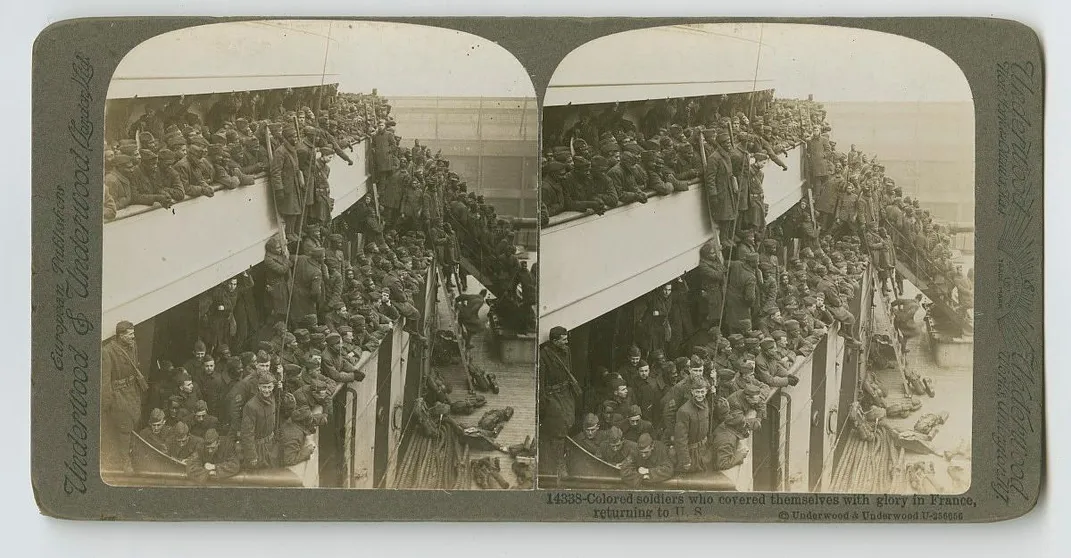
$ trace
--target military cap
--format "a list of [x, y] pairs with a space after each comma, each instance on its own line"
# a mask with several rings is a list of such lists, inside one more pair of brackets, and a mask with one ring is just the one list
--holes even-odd
[[173, 434], [177, 437], [181, 437], [189, 435], [189, 428], [187, 424], [182, 421], [178, 421], [173, 428]]
[[303, 423], [307, 422], [311, 419], [312, 415], [310, 410], [308, 406], [303, 405], [295, 410], [291, 413], [290, 418], [293, 422], [298, 423]]
[[317, 392], [326, 390], [330, 389], [328, 383], [324, 380], [320, 378], [313, 378], [310, 384], [312, 390]]
[[245, 117], [240, 117], [235, 120], [235, 125], [240, 127], [243, 126], [248, 126], [249, 122]]
[[774, 304], [770, 304], [765, 307], [763, 313], [766, 316], [772, 317], [781, 310]]
[[709, 383], [702, 377], [698, 377], [694, 376], [689, 379], [688, 386], [690, 390], [695, 390], [702, 389], [704, 390], [709, 389]]
[[747, 371], [753, 371], [755, 367], [754, 361], [749, 360], [741, 361], [739, 365], [742, 370]]
[[591, 163], [591, 167], [600, 171], [606, 170], [609, 166], [609, 162], [604, 156], [597, 155], [592, 158]]
[[216, 144], [212, 144], [207, 147], [207, 152], [210, 157], [216, 157], [222, 155], [225, 151], [222, 145]]
[[276, 379], [268, 372], [261, 372], [256, 375], [256, 381], [257, 385], [275, 384]]
[[267, 363], [271, 361], [271, 359], [267, 351], [262, 350], [258, 350], [256, 354], [256, 361], [259, 363]]
[[351, 333], [353, 332], [353, 328], [347, 325], [342, 325], [337, 328], [337, 332], [341, 335], [343, 335], [346, 333]]
[[575, 168], [579, 169], [583, 169], [590, 168], [591, 164], [588, 160], [579, 156], [573, 157], [573, 164]]
[[826, 295], [826, 304], [831, 307], [839, 307], [842, 305], [842, 301], [839, 296], [834, 293]]
[[585, 415], [583, 422], [583, 428], [589, 428], [598, 426], [599, 420], [597, 416], [593, 413], [589, 413]]
[[330, 344], [338, 344], [341, 340], [341, 335], [336, 332], [331, 332], [326, 335], [326, 341]]
[[131, 156], [123, 154], [118, 154], [113, 157], [113, 164], [118, 167], [133, 164], [136, 160]]
[[158, 158], [156, 153], [148, 149], [141, 149], [139, 152], [141, 159], [146, 161], [157, 160]]
[[207, 407], [207, 403], [203, 400], [198, 400], [195, 404], [194, 412], [207, 412], [208, 408]]
[[639, 348], [634, 345], [629, 348], [628, 355], [630, 358], [633, 357], [639, 357], [641, 356], [641, 352]]
[[787, 336], [786, 332], [782, 330], [774, 330], [771, 334], [771, 335], [775, 340], [783, 338], [786, 338]]
[[759, 259], [758, 254], [754, 252], [748, 252], [745, 256], [744, 261], [751, 264], [756, 264]]
[[134, 324], [126, 320], [122, 320], [117, 323], [116, 328], [116, 334], [120, 335], [129, 331], [134, 330]]
[[157, 156], [158, 162], [169, 166], [170, 165], [177, 161], [177, 155], [172, 151], [168, 149], [163, 149], [158, 152]]
[[317, 332], [310, 335], [310, 341], [314, 344], [318, 344], [326, 340], [326, 337], [323, 333]]
[[738, 345], [742, 343], [744, 339], [743, 335], [739, 333], [734, 333], [730, 335], [729, 334], [728, 339], [731, 345]]
[[624, 146], [623, 151], [629, 153], [636, 155], [641, 155], [645, 150], [636, 143], [629, 143]]
[[762, 393], [761, 387], [757, 385], [752, 383], [747, 383], [743, 389], [745, 395], [751, 396], [758, 395]]
[[182, 367], [175, 367], [174, 370], [175, 379], [177, 383], [182, 383], [186, 381], [190, 381], [192, 379], [189, 373]]
[[158, 408], [154, 408], [151, 412], [149, 418], [149, 423], [164, 421], [166, 418], [165, 414], [163, 410]]
[[256, 360], [256, 356], [254, 352], [247, 351], [240, 354], [240, 360], [243, 366], [247, 366], [253, 364]]
[[620, 387], [627, 386], [627, 384], [623, 379], [618, 376], [616, 376], [610, 381], [611, 387], [616, 388]]
[[203, 137], [199, 135], [192, 135], [189, 139], [189, 143], [198, 147], [207, 148], [209, 145], [208, 141]]
[[798, 321], [793, 319], [791, 319], [784, 322], [784, 326], [788, 332], [797, 331], [800, 329], [800, 325]]
[[640, 417], [642, 413], [641, 409], [639, 405], [634, 404], [629, 407], [629, 418], [635, 418]]
[[304, 366], [305, 370], [312, 371], [318, 371], [321, 366], [320, 362], [313, 358], [309, 358], [305, 361]]
[[639, 437], [637, 441], [637, 445], [640, 450], [649, 448], [653, 446], [653, 440], [650, 434], [646, 433], [642, 433]]
[[723, 381], [728, 380], [735, 378], [736, 374], [734, 370], [726, 368], [718, 368], [716, 372], [718, 379]]
[[731, 348], [731, 344], [729, 339], [723, 337], [719, 337], [716, 342], [719, 349], [727, 349]]
[[289, 363], [283, 365], [283, 372], [285, 377], [294, 377], [299, 375], [302, 371], [302, 367], [298, 365]]
[[293, 334], [298, 342], [302, 342], [307, 341], [310, 334], [308, 330], [304, 328], [300, 328], [295, 330], [294, 330]]
[[737, 427], [743, 426], [745, 423], [745, 419], [744, 415], [741, 411], [737, 410], [732, 410], [729, 414], [724, 420], [727, 425]]
[[559, 338], [567, 336], [568, 334], [567, 330], [563, 327], [559, 326], [555, 326], [550, 329], [549, 335], [549, 340], [556, 340]]
[[804, 296], [802, 301], [804, 305], [808, 306], [817, 304], [817, 299], [812, 296]]
[[205, 444], [213, 444], [219, 441], [220, 437], [216, 429], [210, 428], [205, 432], [204, 439]]
[[613, 425], [609, 430], [608, 435], [608, 439], [610, 443], [617, 443], [623, 441], [623, 434], [619, 427]]
[[776, 342], [773, 337], [766, 337], [760, 342], [760, 346], [765, 349], [775, 348]]
[[697, 356], [693, 355], [689, 360], [688, 358], [687, 365], [689, 369], [703, 368], [704, 364], [702, 359]]

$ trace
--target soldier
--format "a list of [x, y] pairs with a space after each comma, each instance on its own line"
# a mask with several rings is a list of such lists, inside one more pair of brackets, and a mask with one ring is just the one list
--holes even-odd
[[760, 353], [755, 358], [755, 377], [760, 381], [771, 387], [783, 387], [794, 386], [798, 384], [799, 378], [789, 374], [787, 369], [780, 360], [776, 341], [771, 337], [765, 337], [760, 344]]
[[579, 384], [571, 372], [571, 356], [569, 350], [567, 330], [559, 325], [550, 329], [549, 340], [540, 347], [538, 365], [538, 377], [541, 382], [539, 412], [540, 430], [548, 440], [550, 449], [548, 462], [554, 466], [560, 481], [567, 473], [565, 458], [565, 438], [573, 428], [576, 410], [576, 399], [581, 393]]
[[593, 455], [599, 456], [599, 447], [606, 438], [608, 429], [604, 429], [600, 427], [600, 420], [596, 414], [589, 413], [584, 416], [580, 436], [575, 439], [577, 445]]
[[168, 453], [171, 457], [187, 465], [192, 462], [193, 458], [203, 449], [203, 439], [190, 434], [190, 430], [185, 422], [179, 421], [171, 430], [171, 437], [167, 440]]
[[633, 388], [637, 404], [641, 415], [654, 424], [661, 424], [661, 401], [667, 386], [661, 374], [652, 374], [650, 366], [647, 362], [641, 360], [637, 366], [638, 370]]
[[130, 456], [133, 430], [140, 421], [142, 409], [142, 399], [149, 386], [138, 366], [137, 348], [133, 323], [121, 320], [116, 326], [116, 335], [102, 346], [102, 421], [107, 458], [113, 465], [128, 473], [133, 471]]
[[728, 150], [729, 134], [720, 132], [717, 135], [718, 150], [708, 150], [706, 164], [703, 175], [703, 187], [706, 194], [706, 199], [708, 214], [716, 230], [716, 238], [720, 238], [721, 246], [727, 246], [732, 240], [733, 221], [737, 218], [736, 199], [739, 195], [738, 185], [734, 184], [734, 177], [732, 165]]
[[766, 403], [766, 394], [761, 386], [751, 383], [729, 395], [726, 399], [728, 403], [730, 414], [734, 412], [741, 412], [752, 431], [760, 427], [761, 422], [767, 418]]
[[697, 378], [693, 376], [689, 380], [688, 386], [691, 398], [677, 410], [674, 431], [674, 445], [677, 456], [678, 469], [683, 472], [705, 471], [709, 468], [711, 460], [708, 444], [709, 440], [711, 416], [707, 398], [709, 391], [709, 384], [701, 377]]
[[279, 429], [279, 451], [278, 462], [281, 466], [288, 467], [308, 461], [317, 447], [310, 435], [317, 430], [310, 411], [307, 407], [299, 406], [289, 417]]
[[759, 300], [758, 283], [756, 272], [756, 266], [758, 262], [758, 255], [752, 252], [745, 255], [745, 261], [733, 260], [729, 265], [727, 295], [725, 306], [723, 322], [723, 331], [727, 333], [741, 333], [752, 329], [752, 316], [758, 309]]
[[622, 204], [618, 193], [616, 183], [607, 173], [611, 166], [609, 161], [605, 157], [599, 156], [594, 156], [591, 161], [591, 169], [592, 189], [596, 199], [600, 201], [609, 209], [615, 208]]
[[150, 413], [149, 418], [149, 425], [142, 429], [139, 436], [150, 445], [164, 454], [168, 453], [167, 441], [170, 436], [170, 430], [166, 425], [166, 417], [164, 411], [158, 408], [154, 408]]
[[197, 400], [194, 406], [193, 412], [190, 416], [190, 421], [187, 423], [191, 434], [202, 439], [206, 432], [211, 429], [215, 429], [219, 426], [217, 417], [208, 414], [208, 408], [205, 400]]
[[356, 380], [356, 375], [360, 374], [362, 381], [364, 375], [357, 370], [355, 363], [351, 362], [343, 352], [341, 335], [336, 332], [332, 332], [325, 337], [326, 348], [322, 355], [321, 366], [327, 376], [339, 383], [348, 383]]
[[317, 378], [313, 378], [310, 383], [304, 385], [292, 392], [295, 400], [295, 408], [306, 407], [310, 409], [320, 407], [321, 412], [312, 414], [312, 420], [321, 426], [326, 424], [332, 410], [331, 389], [327, 383]]
[[606, 204], [596, 196], [594, 183], [590, 172], [591, 166], [589, 161], [581, 157], [575, 157], [573, 170], [565, 178], [562, 187], [564, 198], [564, 209], [568, 211], [584, 212], [589, 214], [596, 213], [600, 215], [604, 214], [607, 208]]
[[323, 298], [324, 291], [323, 264], [324, 252], [322, 248], [313, 248], [308, 254], [300, 254], [295, 259], [293, 281], [293, 291], [290, 303], [290, 316], [304, 316], [317, 313]]
[[642, 190], [646, 185], [646, 175], [638, 165], [638, 160], [633, 152], [623, 152], [618, 163], [611, 166], [606, 172], [606, 177], [612, 181], [620, 204], [624, 205], [635, 202], [647, 203], [647, 194]]
[[639, 437], [634, 447], [630, 448], [630, 452], [621, 467], [622, 478], [626, 484], [632, 488], [639, 488], [649, 486], [656, 486], [673, 477], [674, 469], [670, 453], [662, 442], [654, 440], [651, 435], [645, 433]]
[[615, 377], [611, 379], [611, 386], [613, 390], [612, 397], [613, 408], [612, 413], [619, 414], [623, 417], [628, 415], [630, 407], [634, 404], [634, 399], [625, 380], [619, 377]]
[[192, 456], [187, 465], [187, 476], [192, 479], [201, 482], [215, 481], [231, 477], [237, 474], [240, 469], [239, 457], [232, 438], [221, 438], [216, 429], [210, 429], [204, 434], [201, 450]]
[[599, 458], [619, 468], [623, 465], [629, 454], [633, 452], [636, 446], [635, 442], [629, 441], [624, 439], [621, 429], [614, 425], [608, 430], [605, 438], [599, 445], [597, 454]]
[[725, 278], [726, 272], [723, 259], [717, 243], [713, 240], [704, 244], [700, 249], [700, 260], [695, 272], [700, 284], [700, 295], [705, 302], [703, 317], [703, 329], [720, 328], [725, 286]]
[[219, 417], [226, 409], [226, 396], [230, 386], [222, 374], [217, 371], [215, 358], [207, 354], [202, 361], [202, 368], [201, 393], [206, 403], [209, 414]]
[[658, 350], [662, 350], [672, 355], [668, 349], [667, 344], [673, 336], [670, 320], [670, 315], [673, 304], [673, 285], [668, 283], [658, 290], [647, 295], [636, 308], [640, 315], [637, 321], [641, 332], [639, 336], [639, 345], [647, 353]]
[[257, 395], [247, 401], [243, 407], [239, 437], [246, 465], [251, 469], [271, 468], [275, 466], [275, 448], [276, 406], [273, 396], [277, 380], [269, 373], [259, 371], [255, 377]]
[[628, 412], [625, 416], [626, 420], [623, 424], [624, 431], [623, 435], [625, 439], [635, 443], [642, 434], [647, 434], [652, 435], [654, 430], [653, 426], [651, 422], [643, 419], [641, 407], [634, 404], [629, 407]]
[[745, 441], [751, 434], [743, 414], [738, 411], [732, 411], [729, 416], [715, 427], [712, 434], [713, 468], [720, 471], [726, 470], [742, 464], [750, 451]]
[[284, 141], [279, 142], [276, 146], [270, 162], [269, 175], [269, 182], [273, 191], [278, 212], [283, 215], [286, 237], [296, 239], [299, 234], [299, 221], [306, 202], [304, 182], [299, 165], [297, 145], [297, 132], [292, 126], [288, 126], [283, 129], [282, 134]]

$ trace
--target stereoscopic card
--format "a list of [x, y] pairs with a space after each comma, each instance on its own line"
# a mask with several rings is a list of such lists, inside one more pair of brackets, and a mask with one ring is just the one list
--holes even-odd
[[1038, 37], [1016, 21], [966, 18], [751, 19], [699, 18], [303, 18], [88, 18], [57, 23], [39, 34], [33, 60], [33, 305], [32, 482], [42, 514], [71, 519], [698, 522], [727, 521], [924, 523], [997, 521], [1024, 515], [1040, 498], [1044, 457], [1042, 283], [1044, 71]]

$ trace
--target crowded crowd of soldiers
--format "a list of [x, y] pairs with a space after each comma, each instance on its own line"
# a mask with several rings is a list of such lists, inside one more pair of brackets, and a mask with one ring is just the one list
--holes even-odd
[[[415, 140], [410, 148], [402, 147], [392, 127], [372, 137], [373, 160], [384, 225], [400, 231], [422, 230], [433, 242], [447, 283], [457, 285], [462, 292], [467, 288], [467, 274], [461, 263], [463, 257], [480, 272], [495, 297], [491, 302], [493, 315], [508, 329], [520, 332], [534, 331], [536, 322], [537, 270], [516, 254], [515, 233], [511, 220], [498, 216], [494, 207], [479, 194], [469, 191], [465, 181], [449, 168], [449, 163], [440, 152], [432, 154], [431, 149]], [[366, 222], [357, 225], [359, 230], [374, 232], [379, 225]]]
[[[541, 432], [550, 442], [548, 460], [560, 478], [568, 477], [565, 436], [589, 453], [620, 468], [623, 480], [633, 486], [661, 482], [683, 473], [729, 469], [743, 463], [748, 451], [745, 441], [765, 418], [766, 399], [773, 388], [790, 389], [800, 381], [792, 373], [797, 363], [806, 359], [827, 333], [837, 332], [850, 350], [861, 347], [855, 317], [847, 306], [857, 297], [864, 271], [871, 266], [887, 293], [903, 293], [894, 268], [897, 247], [929, 260], [950, 262], [949, 237], [915, 201], [904, 197], [880, 164], [856, 151], [837, 153], [822, 107], [814, 102], [777, 100], [766, 104], [764, 116], [710, 116], [714, 129], [672, 120], [654, 128], [650, 141], [614, 107], [596, 119], [585, 113], [566, 136], [571, 146], [550, 149], [543, 188], [548, 216], [562, 210], [596, 213], [618, 205], [687, 189], [687, 180], [700, 179], [716, 235], [701, 248], [698, 268], [619, 309], [618, 332], [630, 332], [634, 345], [615, 370], [599, 366], [583, 388], [572, 374], [567, 330], [556, 326], [540, 350]], [[805, 148], [806, 193], [802, 201], [767, 227], [762, 192], [763, 168], [768, 159], [785, 168], [778, 155], [801, 143]], [[910, 230], [913, 242], [898, 242], [885, 229]], [[644, 164], [636, 167], [629, 151], [639, 155]], [[599, 137], [596, 151], [584, 137]]]
[[[518, 262], [505, 257], [509, 226], [449, 171], [448, 162], [421, 146], [399, 150], [389, 103], [380, 98], [346, 94], [324, 99], [327, 129], [306, 125], [300, 138], [289, 121], [310, 122], [317, 113], [305, 105], [280, 115], [279, 122], [260, 122], [247, 138], [245, 120], [232, 113], [221, 121], [219, 141], [238, 133], [238, 143], [275, 145], [275, 155], [263, 163], [285, 224], [284, 233], [267, 241], [259, 286], [247, 271], [217, 286], [198, 298], [197, 340], [184, 363], [156, 360], [149, 374], [142, 373], [133, 324], [124, 320], [116, 325], [116, 335], [102, 346], [104, 447], [102, 455], [110, 470], [132, 472], [137, 464], [133, 432], [154, 448], [184, 464], [191, 479], [210, 481], [249, 471], [289, 466], [306, 461], [315, 449], [308, 435], [327, 422], [336, 385], [364, 379], [360, 366], [400, 321], [415, 343], [423, 343], [421, 306], [429, 267], [439, 263], [445, 280], [465, 282], [457, 264], [460, 251], [471, 244], [496, 255], [483, 263], [528, 272]], [[372, 154], [372, 173], [383, 203], [368, 195], [332, 222], [328, 162], [335, 153], [348, 160], [344, 148], [329, 129], [346, 130], [345, 144], [368, 137]], [[392, 196], [407, 198], [409, 190], [424, 189], [423, 178], [445, 186], [412, 214], [392, 204]], [[188, 125], [177, 132], [167, 123], [170, 143], [180, 147], [201, 143], [202, 126]], [[132, 126], [145, 160], [154, 145], [150, 124]], [[413, 169], [422, 180], [401, 185], [394, 180], [398, 168]], [[529, 279], [521, 278], [512, 286], [531, 297]], [[147, 201], [173, 203], [185, 198], [162, 197]], [[120, 139], [115, 162], [130, 141]], [[460, 231], [441, 219], [446, 210]], [[118, 171], [109, 170], [113, 182]]]
[[[141, 115], [120, 133], [112, 131], [105, 149], [105, 191], [104, 220], [111, 220], [129, 206], [169, 207], [188, 199], [213, 196], [219, 190], [251, 186], [257, 176], [269, 176], [276, 203], [289, 235], [296, 235], [306, 202], [312, 205], [312, 215], [330, 216], [330, 193], [312, 184], [317, 177], [326, 177], [330, 156], [338, 156], [352, 165], [348, 150], [374, 133], [383, 107], [376, 105], [375, 96], [320, 95], [319, 88], [305, 91], [238, 93], [194, 99], [183, 97], [147, 102]], [[203, 116], [192, 110], [194, 104], [201, 108], [210, 104]], [[321, 108], [313, 111], [304, 101]]]

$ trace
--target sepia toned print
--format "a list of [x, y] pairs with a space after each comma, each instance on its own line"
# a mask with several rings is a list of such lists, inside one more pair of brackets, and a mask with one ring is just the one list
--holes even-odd
[[104, 134], [101, 475], [111, 485], [468, 489], [533, 488], [535, 454], [536, 220], [536, 105], [531, 83], [517, 60], [495, 44], [465, 33], [415, 25], [342, 21], [249, 21], [194, 27], [157, 36], [132, 50], [119, 66], [109, 87]]
[[546, 94], [542, 133], [540, 323], [540, 488], [653, 489], [798, 492], [960, 494], [971, 484], [974, 251], [974, 108], [968, 83], [952, 59], [923, 43], [871, 31], [793, 24], [700, 24], [651, 28], [602, 37], [573, 50], [557, 67]]

